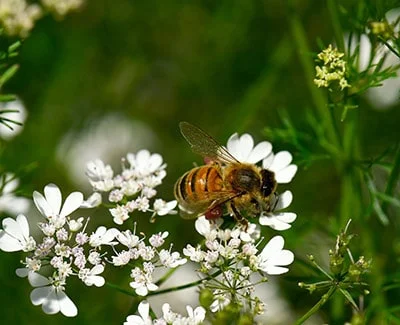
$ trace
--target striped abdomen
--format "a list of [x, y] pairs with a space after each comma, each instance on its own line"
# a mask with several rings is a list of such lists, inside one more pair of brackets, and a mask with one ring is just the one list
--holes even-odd
[[202, 167], [197, 167], [187, 172], [176, 182], [174, 190], [175, 196], [181, 205], [189, 205], [198, 201], [202, 201], [207, 200], [207, 192], [216, 192], [221, 191], [223, 182], [222, 183], [222, 178], [217, 168], [213, 166], [200, 166]]

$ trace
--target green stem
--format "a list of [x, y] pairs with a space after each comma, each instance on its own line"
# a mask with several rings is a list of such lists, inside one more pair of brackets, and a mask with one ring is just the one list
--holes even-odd
[[328, 292], [324, 294], [318, 302], [305, 314], [299, 319], [295, 322], [295, 325], [303, 324], [306, 320], [319, 310], [331, 297], [335, 292], [337, 288], [336, 286], [332, 285], [328, 291]]
[[158, 286], [162, 285], [165, 281], [169, 279], [178, 268], [172, 268], [162, 276], [155, 284]]
[[334, 31], [336, 44], [339, 50], [344, 53], [345, 51], [344, 41], [343, 34], [339, 18], [338, 9], [338, 1], [336, 0], [327, 0], [327, 4], [328, 8], [331, 18], [332, 24]]
[[202, 279], [189, 283], [179, 286], [169, 288], [157, 291], [151, 292], [149, 292], [147, 296], [153, 296], [165, 293], [177, 291], [197, 286], [201, 284], [205, 281], [215, 278], [217, 276], [223, 272], [220, 270]]
[[305, 31], [296, 10], [293, 4], [293, 0], [288, 1], [290, 12], [290, 21], [292, 33], [296, 47], [298, 50], [299, 58], [303, 67], [306, 82], [311, 94], [313, 102], [325, 131], [327, 140], [336, 148], [341, 148], [340, 139], [334, 129], [334, 124], [328, 108], [328, 104], [324, 95], [313, 82], [315, 75], [314, 66], [309, 54], [311, 53], [308, 43]]
[[[396, 155], [394, 160], [394, 164], [388, 180], [387, 185], [385, 190], [385, 194], [389, 196], [393, 196], [395, 188], [400, 176], [400, 146], [398, 146]], [[382, 210], [385, 211], [387, 207], [388, 202], [383, 202], [382, 206]]]
[[130, 296], [137, 297], [137, 294], [132, 291], [131, 291], [124, 289], [117, 285], [109, 282], [104, 283], [109, 287], [114, 289], [120, 292]]

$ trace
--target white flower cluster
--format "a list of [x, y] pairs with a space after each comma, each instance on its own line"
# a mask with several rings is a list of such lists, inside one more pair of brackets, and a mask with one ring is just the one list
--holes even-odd
[[42, 10], [40, 6], [36, 4], [29, 4], [24, 0], [2, 0], [0, 3], [0, 23], [4, 28], [6, 33], [10, 35], [18, 35], [21, 37], [26, 37], [31, 29], [33, 28], [36, 20], [40, 18], [42, 14]]
[[184, 248], [183, 253], [192, 261], [200, 264], [200, 271], [208, 276], [211, 280], [205, 282], [205, 286], [212, 288], [212, 292], [214, 296], [214, 300], [210, 307], [211, 312], [215, 312], [221, 310], [225, 307], [232, 301], [238, 302], [242, 299], [244, 303], [257, 303], [258, 305], [249, 306], [249, 310], [262, 310], [259, 299], [251, 296], [254, 291], [255, 284], [250, 280], [250, 276], [255, 272], [271, 275], [277, 275], [287, 272], [289, 268], [283, 267], [292, 263], [294, 259], [293, 253], [283, 249], [284, 241], [281, 236], [276, 236], [271, 239], [260, 253], [257, 247], [261, 243], [255, 244], [259, 239], [260, 233], [255, 224], [250, 224], [245, 231], [236, 227], [233, 229], [224, 229], [216, 223], [212, 223], [204, 217], [200, 217], [196, 222], [196, 229], [205, 239], [204, 247], [198, 245], [195, 247], [189, 244]]
[[170, 305], [167, 303], [164, 304], [162, 308], [163, 313], [163, 317], [155, 319], [154, 320], [150, 317], [149, 312], [150, 307], [148, 302], [144, 301], [139, 304], [138, 311], [140, 316], [136, 315], [129, 315], [123, 325], [165, 325], [169, 324], [176, 325], [195, 325], [202, 324], [205, 318], [206, 310], [202, 307], [198, 307], [194, 309], [190, 306], [186, 306], [188, 316], [184, 316], [179, 314], [172, 311]]
[[[23, 251], [30, 253], [23, 262], [26, 267], [16, 270], [17, 275], [21, 277], [28, 277], [30, 284], [35, 288], [30, 295], [33, 305], [41, 305], [44, 312], [51, 314], [62, 312], [65, 316], [74, 317], [77, 313], [77, 309], [73, 302], [67, 297], [64, 291], [68, 277], [77, 276], [86, 286], [102, 286], [105, 282], [103, 277], [99, 275], [104, 271], [104, 262], [98, 250], [99, 243], [106, 245], [110, 245], [118, 232], [116, 229], [109, 229], [105, 233], [101, 227], [91, 235], [85, 232], [84, 218], [71, 219], [70, 215], [80, 207], [83, 201], [83, 195], [79, 192], [73, 192], [66, 199], [63, 206], [61, 192], [55, 184], [48, 184], [44, 190], [44, 196], [40, 193], [35, 191], [33, 195], [35, 206], [46, 220], [37, 224], [43, 235], [39, 242], [30, 235], [29, 225], [26, 217], [20, 213], [15, 220], [9, 217], [3, 220], [3, 227], [0, 231], [0, 249], [7, 252]], [[38, 272], [43, 272], [53, 274], [48, 279]], [[100, 233], [102, 233], [101, 240], [96, 240]]]
[[[16, 274], [21, 277], [28, 277], [29, 283], [35, 288], [31, 294], [31, 300], [34, 305], [41, 305], [44, 312], [48, 314], [52, 314], [60, 312], [69, 317], [77, 316], [77, 307], [65, 293], [66, 282], [70, 276], [77, 276], [86, 286], [104, 286], [105, 280], [101, 275], [107, 262], [117, 266], [123, 266], [134, 260], [136, 267], [131, 270], [132, 281], [130, 285], [138, 295], [147, 295], [148, 291], [155, 291], [158, 287], [153, 281], [153, 272], [157, 267], [174, 268], [187, 262], [185, 258], [181, 258], [180, 253], [162, 248], [169, 232], [153, 234], [148, 240], [148, 246], [144, 241], [129, 230], [121, 231], [115, 228], [98, 227], [92, 234], [86, 232], [87, 222], [82, 216], [77, 219], [71, 218], [71, 214], [81, 207], [84, 201], [82, 193], [76, 192], [71, 193], [62, 205], [62, 198], [60, 189], [55, 184], [49, 184], [44, 189], [44, 195], [35, 191], [33, 195], [34, 203], [39, 211], [45, 218], [44, 222], [39, 222], [38, 226], [42, 234], [41, 240], [35, 240], [30, 234], [30, 228], [26, 217], [22, 213], [15, 218], [5, 218], [2, 223], [3, 227], [0, 231], [0, 249], [7, 252], [23, 251], [29, 254], [22, 263], [26, 267], [17, 269]], [[103, 247], [111, 247], [115, 254], [109, 261]], [[39, 273], [53, 274], [48, 278]], [[116, 251], [119, 244], [125, 249]]]
[[114, 176], [114, 172], [110, 165], [106, 165], [99, 159], [88, 163], [86, 173], [93, 188], [95, 200], [89, 206], [97, 205], [101, 203], [100, 191], [108, 193], [108, 200], [116, 206], [110, 210], [114, 222], [119, 225], [123, 224], [130, 216], [133, 211], [152, 212], [152, 219], [157, 215], [162, 216], [168, 214], [175, 214], [174, 209], [177, 203], [175, 200], [168, 202], [161, 199], [155, 199], [151, 206], [150, 200], [156, 196], [157, 192], [155, 188], [162, 183], [163, 178], [166, 176], [165, 165], [160, 154], [152, 154], [147, 150], [141, 150], [135, 154], [129, 153], [122, 161], [122, 173]]
[[125, 246], [124, 250], [117, 252], [114, 247], [116, 255], [112, 256], [112, 260], [111, 263], [115, 266], [121, 266], [126, 265], [132, 261], [137, 266], [132, 269], [130, 275], [133, 280], [130, 282], [130, 286], [135, 290], [136, 294], [142, 296], [146, 296], [149, 291], [154, 291], [158, 289], [158, 286], [154, 283], [153, 274], [157, 267], [171, 268], [175, 268], [186, 263], [186, 258], [181, 258], [179, 252], [171, 252], [171, 250], [161, 249], [165, 242], [165, 238], [168, 236], [168, 232], [159, 233], [152, 235], [149, 239], [149, 245], [146, 245], [144, 239], [141, 239], [129, 230], [125, 230], [127, 231], [119, 232], [116, 238], [121, 245]]
[[36, 3], [31, 3], [25, 0], [0, 0], [0, 23], [4, 28], [6, 33], [12, 36], [27, 37], [29, 33], [33, 28], [36, 20], [42, 17], [46, 10], [52, 12], [61, 17], [72, 11], [81, 7], [84, 1], [82, 0], [41, 0], [43, 7]]

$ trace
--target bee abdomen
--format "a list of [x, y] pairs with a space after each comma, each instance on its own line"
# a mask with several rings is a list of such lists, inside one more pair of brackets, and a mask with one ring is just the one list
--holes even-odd
[[216, 168], [212, 166], [204, 166], [200, 167], [194, 168], [186, 173], [176, 182], [174, 190], [175, 196], [179, 201], [184, 202], [202, 199], [205, 198], [207, 192], [211, 192], [220, 191], [222, 187], [222, 180], [221, 176]]

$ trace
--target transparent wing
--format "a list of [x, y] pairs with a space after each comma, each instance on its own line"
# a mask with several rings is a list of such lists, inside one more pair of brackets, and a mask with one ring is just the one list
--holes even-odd
[[196, 153], [199, 154], [205, 158], [209, 158], [212, 160], [218, 161], [226, 164], [231, 163], [241, 163], [229, 153], [226, 148], [222, 146], [208, 134], [199, 128], [187, 122], [181, 122], [179, 125], [182, 134], [187, 141], [191, 146], [192, 150]]
[[217, 192], [211, 192], [207, 193], [206, 197], [199, 200], [198, 199], [184, 202], [180, 202], [179, 209], [180, 207], [180, 214], [182, 218], [187, 219], [194, 219], [212, 209], [217, 206], [225, 203], [240, 195], [240, 194], [229, 191], [221, 191]]

